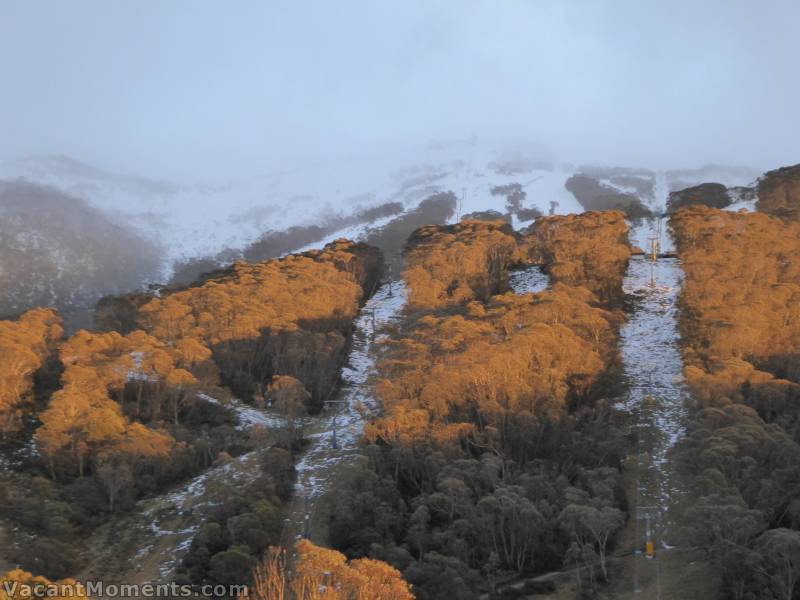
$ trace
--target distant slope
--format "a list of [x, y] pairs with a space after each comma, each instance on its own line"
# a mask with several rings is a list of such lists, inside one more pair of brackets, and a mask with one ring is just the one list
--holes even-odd
[[[106, 211], [144, 235], [163, 244], [167, 264], [192, 258], [213, 256], [225, 250], [242, 250], [269, 231], [282, 232], [291, 227], [319, 227], [331, 236], [329, 224], [389, 203], [400, 203], [404, 210], [413, 210], [424, 199], [441, 192], [454, 192], [459, 199], [456, 217], [467, 213], [491, 209], [506, 213], [505, 198], [490, 193], [493, 188], [516, 183], [523, 187], [527, 195], [523, 208], [536, 208], [545, 213], [549, 211], [551, 202], [558, 203], [557, 212], [576, 212], [582, 209], [563, 184], [573, 172], [537, 161], [503, 157], [503, 153], [466, 144], [454, 146], [426, 148], [357, 160], [344, 158], [324, 163], [309, 164], [289, 171], [274, 172], [246, 181], [183, 184], [109, 172], [66, 157], [41, 156], [0, 163], [0, 178], [19, 178], [54, 187]], [[298, 248], [317, 240], [304, 239]], [[343, 230], [359, 224], [347, 223]], [[286, 252], [298, 249], [285, 247]]]
[[94, 303], [100, 296], [140, 287], [146, 282], [157, 279], [161, 272], [161, 260], [158, 248], [132, 230], [111, 220], [102, 212], [80, 199], [63, 193], [56, 189], [18, 180], [0, 182], [0, 316], [12, 315], [34, 307], [55, 307], [67, 313]]
[[[137, 241], [127, 243], [134, 270], [122, 280], [141, 283], [147, 277], [137, 270], [139, 247], [145, 248], [148, 275], [154, 271], [162, 281], [174, 276], [176, 282], [192, 280], [198, 273], [224, 265], [239, 257], [255, 261], [316, 247], [341, 237], [366, 240], [381, 246], [389, 255], [396, 255], [407, 234], [418, 226], [431, 223], [454, 223], [465, 215], [495, 211], [518, 228], [529, 225], [536, 215], [579, 213], [596, 206], [583, 206], [564, 184], [577, 175], [588, 178], [593, 188], [636, 207], [635, 215], [663, 211], [669, 191], [712, 180], [733, 187], [751, 183], [757, 174], [746, 168], [713, 166], [660, 173], [641, 168], [561, 165], [532, 151], [496, 149], [470, 141], [431, 145], [358, 158], [338, 157], [323, 163], [304, 164], [293, 169], [266, 173], [250, 180], [182, 183], [111, 172], [64, 156], [38, 156], [0, 163], [0, 179], [50, 186], [57, 193], [74, 198]], [[17, 306], [22, 310], [44, 299], [29, 293]], [[49, 295], [52, 303], [61, 294], [75, 294], [84, 284], [73, 281], [73, 289]], [[107, 288], [119, 288], [119, 273], [111, 273]], [[34, 235], [36, 226], [24, 226], [21, 233]], [[440, 199], [435, 205], [421, 203], [435, 196]], [[120, 265], [120, 272], [132, 270], [126, 265]], [[154, 247], [161, 248], [153, 258]]]

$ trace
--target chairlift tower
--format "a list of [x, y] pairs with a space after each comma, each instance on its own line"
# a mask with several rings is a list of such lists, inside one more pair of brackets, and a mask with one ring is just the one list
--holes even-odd
[[653, 540], [652, 522], [658, 519], [660, 512], [659, 507], [649, 506], [639, 507], [637, 511], [637, 519], [645, 521], [645, 552], [648, 559], [654, 558], [655, 554], [655, 544]]
[[[637, 508], [636, 515], [636, 519], [640, 521], [645, 521], [645, 547], [644, 552], [646, 559], [651, 560], [655, 558], [655, 545], [652, 526], [654, 521], [657, 521], [660, 515], [660, 508], [653, 506], [642, 506]], [[635, 549], [634, 564], [634, 593], [638, 594], [643, 591], [640, 584], [639, 577], [639, 570], [637, 560], [642, 552], [640, 548]], [[660, 581], [656, 581], [658, 598], [660, 599]]]
[[657, 220], [653, 227], [651, 227], [650, 234], [648, 238], [650, 253], [650, 257], [653, 262], [655, 262], [661, 252], [661, 217], [656, 217]]

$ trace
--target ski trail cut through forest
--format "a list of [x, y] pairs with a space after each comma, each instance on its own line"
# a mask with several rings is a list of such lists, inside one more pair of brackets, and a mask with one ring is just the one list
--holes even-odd
[[283, 538], [285, 543], [291, 544], [303, 535], [314, 536], [316, 529], [314, 517], [318, 500], [329, 490], [333, 480], [343, 465], [353, 460], [359, 453], [360, 442], [365, 423], [379, 414], [381, 407], [373, 392], [371, 379], [376, 370], [376, 344], [386, 337], [380, 330], [398, 320], [406, 301], [406, 287], [401, 281], [383, 284], [364, 306], [355, 322], [355, 329], [348, 360], [342, 372], [343, 384], [334, 400], [316, 420], [311, 433], [305, 437], [310, 444], [300, 455], [296, 465], [297, 477], [294, 494], [286, 521]]
[[[161, 583], [169, 581], [205, 519], [206, 513], [225, 501], [230, 489], [244, 487], [259, 478], [261, 459], [275, 441], [275, 434], [285, 426], [285, 419], [273, 409], [260, 409], [236, 400], [223, 402], [202, 393], [201, 398], [209, 402], [220, 403], [232, 410], [238, 418], [238, 430], [259, 428], [264, 436], [258, 448], [208, 469], [166, 493], [139, 501], [135, 510], [100, 527], [93, 535], [90, 543], [94, 557], [83, 578], [105, 578], [133, 583]], [[397, 282], [383, 285], [363, 307], [356, 321], [350, 353], [342, 374], [343, 384], [334, 402], [319, 415], [305, 418], [302, 425], [310, 444], [298, 457], [295, 496], [291, 503], [285, 532], [301, 532], [307, 508], [327, 490], [337, 466], [355, 457], [364, 423], [379, 413], [378, 402], [371, 392], [370, 378], [375, 368], [374, 343], [384, 338], [379, 330], [399, 317], [406, 300], [406, 286]], [[337, 449], [333, 449], [333, 432], [335, 428]]]
[[[240, 418], [236, 429], [245, 430], [259, 426], [265, 434], [259, 447], [206, 470], [166, 493], [138, 501], [135, 510], [111, 520], [97, 529], [89, 540], [91, 559], [87, 570], [81, 574], [83, 579], [101, 578], [128, 583], [161, 583], [170, 581], [183, 556], [189, 548], [194, 537], [205, 520], [208, 512], [223, 503], [230, 494], [229, 490], [244, 487], [259, 477], [262, 456], [274, 441], [274, 434], [286, 422], [276, 415], [247, 405], [239, 401], [234, 400], [223, 403]], [[208, 402], [219, 402], [210, 396], [201, 395]]]
[[676, 517], [685, 499], [684, 489], [668, 454], [686, 433], [688, 418], [686, 402], [688, 394], [683, 375], [683, 363], [679, 340], [677, 302], [683, 279], [680, 263], [676, 258], [663, 258], [654, 262], [643, 257], [632, 257], [624, 282], [624, 290], [630, 303], [629, 318], [621, 330], [620, 347], [624, 369], [624, 378], [628, 391], [619, 408], [630, 414], [636, 431], [637, 446], [635, 518], [651, 520], [654, 543], [667, 550], [677, 534]]
[[[344, 383], [328, 414], [323, 414], [315, 425], [314, 432], [306, 436], [310, 444], [296, 464], [297, 479], [283, 537], [284, 544], [289, 545], [304, 535], [315, 538], [320, 524], [317, 515], [318, 500], [330, 489], [332, 481], [342, 465], [354, 459], [359, 453], [359, 446], [364, 424], [380, 413], [380, 405], [373, 391], [371, 378], [375, 374], [376, 360], [375, 343], [386, 338], [380, 332], [384, 327], [399, 320], [406, 301], [406, 287], [402, 281], [383, 285], [365, 305], [355, 323], [355, 331], [348, 362], [342, 373]], [[517, 294], [541, 292], [549, 286], [549, 278], [538, 265], [510, 271], [509, 286]], [[334, 431], [336, 431], [336, 448], [334, 448]]]

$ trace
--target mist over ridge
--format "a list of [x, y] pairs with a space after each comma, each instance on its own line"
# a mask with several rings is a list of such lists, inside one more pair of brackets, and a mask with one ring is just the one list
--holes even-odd
[[[9, 82], [0, 113], [0, 182], [13, 191], [32, 184], [84, 203], [135, 242], [129, 246], [133, 289], [241, 258], [262, 259], [323, 244], [339, 237], [371, 240], [392, 239], [392, 253], [409, 226], [429, 215], [442, 222], [497, 211], [521, 227], [535, 214], [578, 212], [593, 207], [640, 204], [639, 213], [666, 206], [668, 192], [707, 182], [736, 187], [750, 185], [766, 170], [797, 162], [794, 149], [799, 130], [792, 100], [800, 90], [793, 71], [792, 23], [800, 9], [783, 0], [759, 8], [745, 2], [672, 3], [586, 2], [417, 2], [396, 6], [350, 1], [334, 7], [326, 3], [241, 3], [234, 10], [209, 2], [174, 2], [142, 7], [83, 0], [66, 5], [8, 2], [0, 10], [0, 62]], [[509, 214], [505, 196], [494, 192], [516, 185], [525, 196]], [[421, 202], [441, 194], [453, 194], [455, 205], [420, 210]], [[121, 286], [97, 282], [85, 298], [117, 290]], [[54, 270], [60, 276], [84, 268], [80, 260]], [[51, 258], [66, 255], [54, 240]], [[139, 262], [134, 246], [145, 248], [146, 260]]]
[[414, 0], [394, 3], [359, 0], [162, 0], [158, 2], [0, 0], [0, 507], [0, 600], [40, 597], [206, 597], [255, 600], [593, 599], [800, 599], [800, 121], [797, 117], [799, 0]]

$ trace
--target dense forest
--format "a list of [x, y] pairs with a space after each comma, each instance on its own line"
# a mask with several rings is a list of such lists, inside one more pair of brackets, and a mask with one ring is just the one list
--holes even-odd
[[51, 309], [35, 309], [26, 312], [18, 319], [0, 321], [0, 354], [4, 358], [0, 365], [0, 439], [21, 429], [23, 412], [35, 407], [34, 385], [37, 374], [43, 375], [48, 366], [52, 367], [50, 359], [57, 344], [64, 335], [60, 317], [56, 311]]
[[475, 299], [485, 301], [493, 295], [507, 290], [507, 272], [515, 257], [517, 246], [515, 235], [510, 225], [500, 222], [468, 221], [449, 226], [426, 226], [415, 231], [408, 241], [405, 266], [403, 276], [410, 289], [408, 302], [411, 308], [425, 308], [429, 309], [462, 304]]
[[301, 540], [296, 547], [297, 555], [291, 565], [283, 548], [271, 548], [266, 558], [256, 570], [251, 597], [257, 600], [314, 600], [318, 598], [329, 600], [374, 599], [387, 600], [414, 600], [408, 585], [397, 570], [384, 562], [370, 559], [358, 559], [350, 561], [342, 554], [337, 551], [317, 546], [308, 540]]
[[[609, 577], [609, 556], [617, 549], [630, 512], [623, 468], [631, 444], [612, 405], [621, 392], [619, 340], [626, 304], [623, 282], [632, 252], [626, 213], [617, 210], [537, 218], [528, 228], [516, 232], [504, 216], [419, 227], [431, 213], [444, 220], [456, 204], [452, 193], [425, 199], [420, 210], [391, 219], [396, 207], [386, 206], [386, 226], [372, 233], [389, 254], [392, 275], [401, 263], [408, 296], [404, 311], [380, 344], [375, 389], [383, 411], [365, 426], [360, 459], [343, 470], [327, 503], [322, 545], [286, 539], [286, 518], [294, 492], [297, 458], [307, 445], [302, 423], [336, 397], [359, 311], [387, 274], [384, 252], [375, 246], [340, 239], [318, 250], [257, 262], [238, 261], [182, 282], [100, 299], [95, 310], [96, 330], [81, 330], [65, 339], [62, 318], [55, 309], [35, 309], [0, 324], [0, 366], [0, 444], [6, 457], [0, 477], [0, 516], [15, 529], [12, 559], [21, 567], [7, 576], [16, 582], [59, 580], [82, 572], [84, 540], [112, 518], [210, 468], [257, 450], [257, 475], [206, 509], [173, 576], [180, 585], [251, 583], [253, 599], [312, 598], [321, 587], [332, 590], [326, 597], [439, 598], [475, 599], [543, 573], [568, 569], [582, 598], [598, 597]], [[769, 214], [719, 211], [700, 185], [675, 200], [670, 226], [685, 275], [679, 302], [686, 381], [692, 393], [690, 428], [674, 453], [696, 496], [686, 516], [692, 546], [705, 550], [720, 574], [724, 598], [796, 598], [800, 558], [800, 224], [794, 216], [793, 172], [768, 172], [759, 185], [759, 203]], [[273, 430], [241, 428], [233, 399], [278, 414], [283, 425]], [[516, 294], [508, 286], [511, 269], [533, 269], [545, 272], [550, 285], [539, 293]], [[507, 197], [509, 214], [519, 215], [523, 188], [511, 185], [495, 191]], [[264, 238], [262, 251], [282, 242]]]
[[800, 600], [800, 0], [624, 0], [208, 1], [0, 0], [0, 600], [120, 600]]
[[800, 165], [793, 165], [767, 172], [759, 181], [757, 188], [757, 207], [759, 211], [790, 220], [800, 220]]
[[[586, 211], [623, 211], [630, 219], [637, 219], [650, 216], [651, 212], [642, 202], [638, 195], [621, 191], [585, 174], [581, 173], [572, 176], [566, 181], [565, 186], [575, 197]], [[632, 177], [624, 181], [627, 188], [630, 184]]]
[[[369, 208], [359, 209], [351, 215], [331, 215], [318, 224], [293, 226], [283, 231], [267, 231], [243, 249], [226, 248], [215, 255], [187, 260], [175, 265], [174, 273], [170, 281], [171, 286], [189, 285], [207, 272], [214, 271], [236, 260], [258, 262], [279, 257], [313, 243], [320, 243], [327, 237], [348, 227], [361, 226], [366, 229], [364, 237], [366, 243], [379, 249], [383, 252], [387, 270], [395, 276], [399, 276], [402, 259], [402, 251], [408, 237], [414, 230], [429, 224], [440, 224], [446, 222], [455, 212], [457, 201], [455, 195], [450, 192], [439, 192], [425, 197], [416, 207], [407, 209], [400, 202], [388, 202]], [[522, 214], [528, 214], [522, 207], [510, 208]]]
[[539, 218], [524, 232], [520, 249], [529, 262], [543, 265], [552, 281], [589, 289], [603, 302], [610, 306], [620, 306], [623, 298], [622, 283], [631, 253], [631, 248], [628, 241], [628, 225], [625, 220], [625, 214], [618, 211], [588, 212], [579, 215], [553, 216]]
[[[264, 383], [274, 375], [290, 375], [303, 382], [311, 394], [311, 403], [316, 406], [335, 389], [339, 367], [346, 351], [350, 325], [362, 301], [372, 292], [381, 274], [382, 260], [379, 250], [363, 245], [339, 240], [320, 250], [261, 263], [236, 262], [228, 268], [207, 273], [194, 285], [149, 298], [138, 295], [105, 300], [99, 324], [130, 323], [168, 344], [191, 343], [209, 353], [221, 382], [242, 398], [264, 397]], [[206, 370], [205, 374], [213, 384], [215, 375]]]
[[705, 547], [721, 573], [725, 598], [796, 598], [800, 553], [800, 353], [800, 224], [757, 213], [732, 213], [706, 207], [679, 209], [670, 221], [686, 276], [682, 297], [681, 327], [685, 346], [686, 375], [695, 403], [691, 431], [679, 447], [679, 456], [695, 479], [696, 505], [690, 512], [696, 544]]
[[[605, 558], [625, 520], [625, 500], [619, 470], [626, 446], [610, 417], [609, 407], [600, 399], [608, 392], [617, 360], [616, 339], [622, 317], [582, 284], [595, 286], [595, 279], [574, 273], [571, 286], [557, 282], [546, 292], [518, 296], [505, 291], [508, 266], [527, 255], [514, 248], [514, 235], [502, 224], [470, 222], [455, 226], [423, 228], [409, 240], [405, 278], [410, 288], [408, 309], [397, 336], [387, 343], [377, 388], [386, 413], [366, 429], [368, 465], [353, 473], [336, 495], [330, 533], [332, 543], [352, 558], [370, 557], [384, 560], [401, 570], [419, 598], [476, 598], [510, 576], [558, 569], [566, 563], [583, 568], [589, 588], [607, 576]], [[530, 234], [552, 271], [567, 259], [555, 245], [587, 228], [608, 244], [605, 252], [593, 244], [568, 256], [578, 264], [594, 263], [621, 283], [629, 251], [624, 221], [618, 213], [603, 215], [592, 213], [548, 227], [551, 237]], [[614, 298], [622, 292], [602, 288]]]
[[[257, 442], [235, 427], [236, 418], [223, 402], [230, 393], [257, 404], [271, 403], [287, 416], [316, 411], [338, 386], [339, 372], [347, 352], [353, 318], [378, 281], [383, 263], [379, 250], [340, 240], [320, 250], [257, 264], [238, 263], [208, 275], [186, 289], [107, 299], [100, 314], [102, 323], [125, 324], [124, 331], [81, 331], [60, 343], [62, 330], [55, 310], [31, 310], [16, 321], [0, 321], [0, 344], [16, 361], [2, 361], [2, 414], [5, 433], [19, 433], [24, 420], [30, 422], [36, 451], [25, 457], [15, 470], [3, 473], [2, 514], [19, 528], [15, 560], [26, 569], [55, 579], [74, 574], [80, 567], [80, 552], [68, 551], [113, 513], [131, 508], [136, 499], [157, 492], [229, 456], [237, 456]], [[290, 433], [273, 432], [274, 450], [263, 459], [262, 474], [243, 505], [237, 506], [235, 498], [219, 510], [228, 512], [223, 550], [242, 542], [236, 531], [248, 531], [251, 551], [257, 556], [270, 543], [278, 543], [274, 525], [281, 522], [280, 505], [288, 498], [293, 474], [292, 455], [303, 441]], [[237, 569], [248, 577], [253, 563], [246, 552]], [[202, 582], [213, 564], [213, 554], [198, 577]], [[230, 551], [215, 563], [230, 565]], [[47, 402], [48, 385], [56, 390]], [[226, 574], [232, 569], [216, 567]]]

